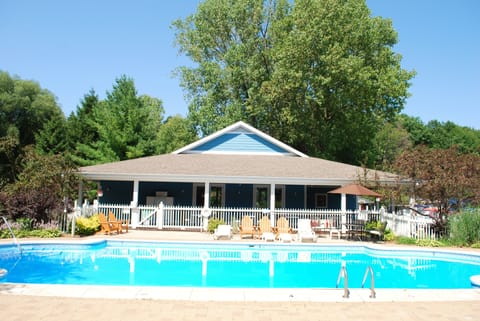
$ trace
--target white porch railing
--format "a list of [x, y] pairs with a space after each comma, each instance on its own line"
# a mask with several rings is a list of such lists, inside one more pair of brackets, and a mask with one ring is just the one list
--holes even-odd
[[206, 230], [210, 219], [218, 219], [228, 224], [232, 225], [234, 232], [238, 231], [241, 219], [245, 215], [251, 216], [255, 226], [263, 216], [268, 216], [273, 226], [279, 217], [286, 217], [292, 229], [296, 230], [298, 226], [298, 219], [309, 219], [319, 222], [325, 220], [330, 222], [329, 228], [333, 227], [345, 231], [346, 227], [361, 220], [365, 222], [372, 221], [386, 221], [388, 229], [392, 230], [395, 235], [410, 237], [418, 239], [435, 239], [435, 234], [432, 227], [433, 223], [432, 219], [421, 216], [398, 215], [381, 211], [347, 211], [319, 209], [277, 209], [272, 213], [269, 209], [249, 208], [211, 208], [207, 210], [201, 207], [175, 206], [167, 206], [162, 203], [157, 207], [144, 205], [135, 207], [123, 204], [85, 204], [77, 210], [77, 216], [88, 216], [98, 212], [106, 213], [113, 212], [117, 219], [126, 220], [131, 228], [171, 230], [183, 230], [202, 231]]

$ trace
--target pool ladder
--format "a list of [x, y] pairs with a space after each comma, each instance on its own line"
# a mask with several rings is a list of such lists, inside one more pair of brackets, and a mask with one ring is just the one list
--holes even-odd
[[[343, 262], [342, 264], [337, 279], [336, 287], [338, 288], [341, 279], [343, 278], [344, 280], [344, 291], [343, 298], [349, 298], [350, 290], [349, 292], [348, 285], [348, 274], [346, 266]], [[362, 283], [362, 288], [364, 288], [365, 283], [369, 274], [370, 274], [370, 281], [371, 279], [370, 290], [371, 292], [369, 297], [372, 298], [376, 298], [376, 294], [374, 288], [374, 276], [373, 269], [369, 266], [368, 266], [365, 271]]]

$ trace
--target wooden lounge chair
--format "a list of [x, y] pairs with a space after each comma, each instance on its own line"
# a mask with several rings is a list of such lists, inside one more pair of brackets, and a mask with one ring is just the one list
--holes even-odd
[[291, 242], [292, 240], [292, 230], [289, 226], [289, 224], [288, 220], [284, 217], [281, 217], [277, 219], [276, 230], [276, 238], [281, 241], [284, 242]]
[[307, 241], [310, 242], [316, 242], [317, 240], [317, 236], [311, 226], [311, 220], [309, 219], [299, 219], [298, 222], [298, 241], [301, 242]]
[[266, 241], [274, 241], [275, 239], [275, 235], [272, 228], [270, 220], [267, 216], [263, 216], [260, 221], [258, 227], [258, 237], [263, 240]]
[[255, 234], [256, 231], [251, 217], [249, 216], [243, 216], [241, 222], [239, 229], [241, 240], [243, 237], [244, 236], [250, 236], [253, 238]]
[[124, 229], [127, 234], [128, 232], [128, 222], [125, 220], [117, 220], [114, 214], [110, 211], [109, 214], [108, 221], [113, 224], [117, 224], [115, 225], [119, 226], [119, 233], [122, 233]]
[[217, 240], [221, 238], [231, 239], [232, 237], [232, 229], [231, 225], [227, 225], [221, 224], [217, 226], [217, 227], [214, 231], [213, 237], [216, 241]]
[[102, 232], [105, 234], [109, 235], [116, 231], [117, 234], [121, 233], [119, 231], [119, 229], [121, 229], [118, 224], [114, 224], [108, 221], [106, 216], [102, 213], [98, 213], [99, 220], [101, 231]]

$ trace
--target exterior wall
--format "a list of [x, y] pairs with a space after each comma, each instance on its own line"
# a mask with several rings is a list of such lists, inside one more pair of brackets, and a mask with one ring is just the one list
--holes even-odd
[[278, 146], [256, 135], [248, 133], [226, 133], [191, 150], [195, 152], [236, 152], [240, 151], [243, 152], [266, 153], [277, 153], [281, 154], [287, 152]]
[[161, 191], [168, 192], [168, 196], [174, 197], [174, 205], [181, 206], [192, 206], [193, 186], [191, 183], [180, 183], [158, 182], [140, 182], [139, 187], [139, 204], [146, 204], [146, 196], [155, 196], [157, 191], [159, 192]]
[[225, 207], [253, 207], [253, 185], [249, 184], [226, 184], [225, 189]]
[[[285, 208], [296, 209], [316, 209], [316, 203], [315, 198], [317, 193], [326, 195], [327, 200], [326, 209], [341, 209], [341, 194], [329, 194], [328, 192], [336, 187], [308, 186], [306, 189], [306, 206], [304, 206], [305, 194], [305, 186], [287, 185], [285, 188]], [[145, 206], [147, 196], [155, 196], [156, 192], [163, 191], [174, 198], [174, 205], [179, 206], [193, 206], [193, 183], [152, 182], [140, 182], [139, 187], [138, 203]], [[133, 189], [133, 182], [107, 181], [102, 182], [103, 196], [98, 200], [102, 203], [109, 203], [128, 204], [132, 201]], [[254, 200], [253, 185], [249, 184], [225, 184], [225, 207], [237, 208], [250, 207], [254, 207]], [[347, 210], [355, 210], [357, 207], [357, 200], [355, 196], [347, 195]]]
[[287, 185], [285, 188], [285, 208], [290, 208], [295, 209], [304, 208], [304, 198], [305, 190], [304, 186], [292, 185]]
[[101, 183], [103, 194], [103, 196], [99, 198], [99, 202], [103, 203], [124, 204], [128, 204], [132, 201], [133, 189], [133, 182], [115, 181], [103, 181], [99, 183]]

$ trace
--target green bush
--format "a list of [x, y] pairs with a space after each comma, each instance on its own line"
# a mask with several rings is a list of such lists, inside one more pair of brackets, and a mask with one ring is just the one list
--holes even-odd
[[395, 238], [396, 242], [396, 243], [404, 245], [415, 245], [417, 240], [416, 239], [404, 236], [400, 236]]
[[92, 235], [96, 233], [100, 228], [100, 225], [98, 215], [94, 215], [90, 217], [80, 217], [76, 219], [75, 226], [75, 233], [76, 235], [85, 236]]
[[225, 224], [226, 223], [222, 220], [217, 218], [210, 218], [208, 222], [208, 231], [211, 233], [215, 232], [214, 231], [218, 226], [219, 225]]
[[450, 216], [448, 223], [450, 232], [450, 239], [453, 245], [462, 246], [470, 246], [473, 244], [480, 242], [480, 209], [478, 208], [472, 210], [464, 211], [454, 215]]

